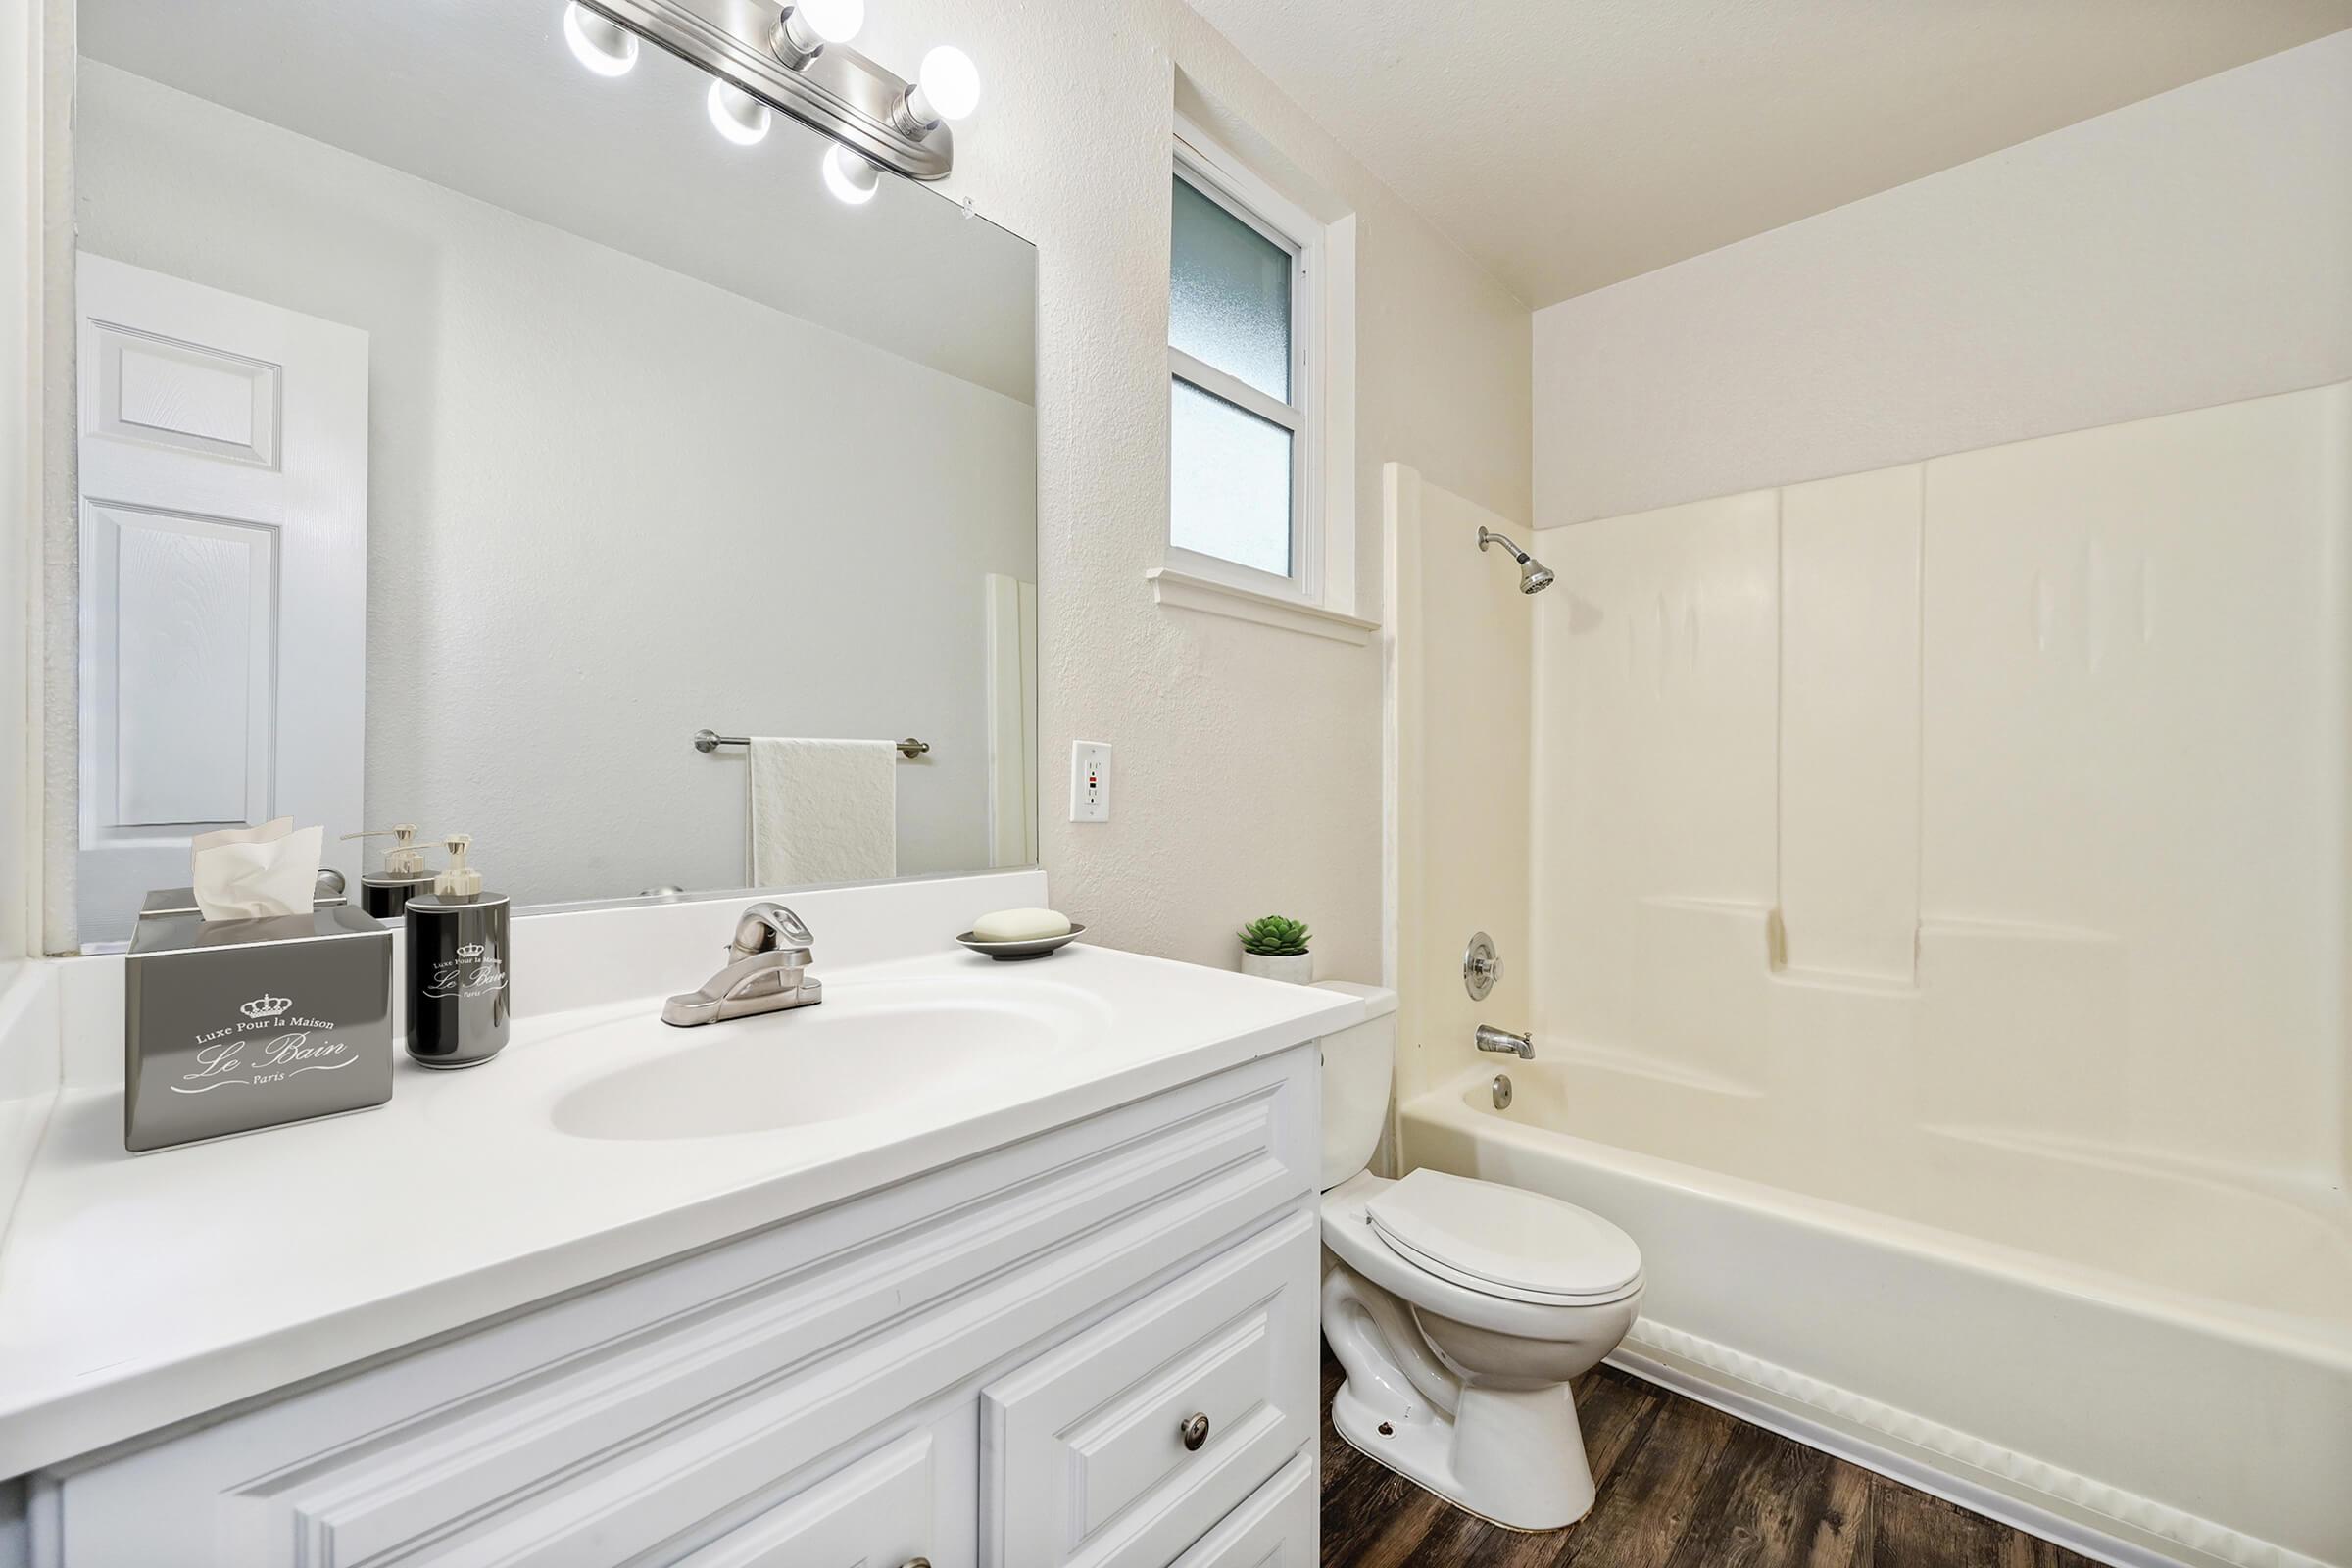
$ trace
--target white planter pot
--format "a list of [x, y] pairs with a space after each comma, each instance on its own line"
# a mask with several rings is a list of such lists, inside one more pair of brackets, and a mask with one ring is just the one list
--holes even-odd
[[1311, 984], [1313, 977], [1312, 954], [1278, 956], [1260, 955], [1245, 952], [1241, 960], [1242, 973], [1258, 977], [1297, 984]]

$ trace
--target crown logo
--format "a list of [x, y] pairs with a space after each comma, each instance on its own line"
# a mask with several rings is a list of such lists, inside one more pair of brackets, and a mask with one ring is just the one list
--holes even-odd
[[457, 956], [461, 958], [468, 961], [482, 957], [486, 952], [485, 945], [475, 943], [463, 945], [457, 949]]
[[288, 1011], [295, 1004], [289, 999], [265, 994], [242, 1004], [241, 1009], [245, 1016], [255, 1019], [275, 1017]]

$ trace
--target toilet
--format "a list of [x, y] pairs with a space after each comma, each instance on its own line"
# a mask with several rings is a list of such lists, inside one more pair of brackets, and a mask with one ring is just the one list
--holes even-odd
[[1352, 1446], [1459, 1506], [1506, 1528], [1534, 1531], [1568, 1526], [1592, 1508], [1594, 1488], [1568, 1381], [1594, 1366], [1620, 1343], [1637, 1316], [1643, 1286], [1641, 1253], [1630, 1236], [1603, 1217], [1544, 1195], [1424, 1169], [1391, 1181], [1367, 1170], [1385, 1123], [1397, 1042], [1394, 992], [1327, 981], [1367, 1001], [1367, 1020], [1323, 1039], [1322, 1238], [1331, 1257], [1321, 1296], [1322, 1329], [1347, 1376], [1331, 1407], [1335, 1427]]

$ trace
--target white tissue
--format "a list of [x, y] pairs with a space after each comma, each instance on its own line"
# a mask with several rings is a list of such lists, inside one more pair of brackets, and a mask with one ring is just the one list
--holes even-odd
[[262, 918], [313, 910], [323, 841], [322, 826], [294, 830], [291, 817], [282, 817], [257, 827], [217, 830], [191, 839], [191, 882], [197, 906], [205, 921]]
[[255, 826], [222, 829], [193, 836], [190, 841], [191, 856], [221, 845], [255, 843], [271, 843], [283, 838], [292, 831], [293, 820], [292, 816], [282, 816]]

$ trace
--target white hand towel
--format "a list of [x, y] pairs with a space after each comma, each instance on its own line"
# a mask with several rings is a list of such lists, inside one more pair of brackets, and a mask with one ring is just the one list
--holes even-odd
[[749, 827], [751, 881], [755, 887], [783, 887], [889, 878], [896, 875], [896, 748], [892, 742], [755, 737], [750, 740]]

